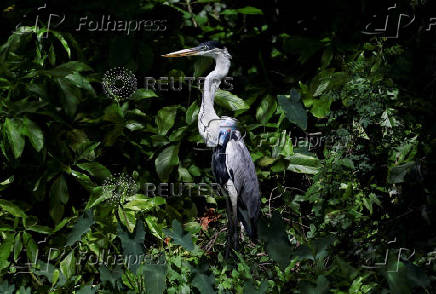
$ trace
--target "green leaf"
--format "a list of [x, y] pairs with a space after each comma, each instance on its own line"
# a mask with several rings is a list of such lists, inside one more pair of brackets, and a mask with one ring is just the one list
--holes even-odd
[[32, 234], [26, 233], [28, 232], [23, 232], [22, 238], [24, 246], [26, 250], [26, 254], [28, 258], [29, 262], [34, 263], [36, 262], [38, 253], [38, 248], [36, 243], [33, 239], [31, 235]]
[[321, 165], [319, 159], [314, 156], [307, 154], [299, 153], [295, 153], [289, 157], [289, 164], [287, 168], [289, 170], [297, 173], [312, 174], [316, 174], [318, 171]]
[[91, 191], [96, 187], [96, 184], [86, 175], [75, 170], [71, 170], [71, 175], [76, 178], [76, 180], [81, 184], [79, 185], [83, 186], [86, 190]]
[[12, 184], [14, 180], [14, 176], [11, 176], [2, 182], [0, 182], [0, 191], [5, 190], [9, 184], [10, 186], [11, 182]]
[[209, 275], [209, 276], [205, 274], [201, 273], [197, 273], [192, 281], [192, 285], [198, 289], [201, 294], [203, 294], [216, 293], [213, 287], [215, 282], [215, 278], [213, 274]]
[[290, 100], [284, 95], [279, 95], [277, 96], [280, 107], [284, 110], [286, 117], [290, 122], [295, 124], [301, 128], [301, 129], [306, 130], [307, 128], [307, 113], [302, 104], [300, 94], [293, 88], [290, 95]]
[[85, 163], [81, 163], [77, 164], [78, 167], [86, 171], [92, 176], [96, 177], [101, 180], [103, 180], [111, 176], [110, 172], [106, 167], [101, 164], [97, 162], [89, 162]]
[[0, 207], [4, 210], [8, 212], [12, 215], [16, 217], [26, 217], [26, 215], [24, 211], [16, 205], [13, 203], [9, 201], [4, 199], [0, 199]]
[[65, 276], [56, 269], [52, 264], [43, 262], [44, 261], [38, 260], [37, 263], [39, 269], [35, 270], [35, 274], [44, 276], [45, 277], [51, 282], [53, 287], [56, 284], [60, 286], [64, 285], [66, 281]]
[[199, 58], [196, 58], [195, 62], [194, 63], [194, 77], [201, 77], [202, 75], [204, 76], [206, 70], [210, 68], [213, 63], [213, 59], [209, 58], [205, 56], [199, 56]]
[[261, 284], [258, 290], [255, 286], [252, 282], [253, 281], [246, 281], [244, 286], [244, 290], [243, 294], [263, 294], [267, 292], [268, 288], [268, 282], [264, 280]]
[[64, 205], [69, 201], [69, 196], [67, 184], [64, 175], [59, 175], [54, 181], [50, 189], [50, 194], [49, 192], [50, 200], [50, 212], [49, 210], [50, 215], [57, 224], [60, 221], [63, 215], [64, 211]]
[[49, 50], [49, 61], [51, 66], [54, 66], [56, 62], [56, 58], [54, 50], [54, 48], [53, 44], [51, 44]]
[[95, 94], [94, 90], [87, 78], [84, 77], [77, 72], [76, 72], [66, 75], [65, 78], [65, 79], [70, 81], [72, 84], [73, 85], [79, 88], [89, 91], [93, 94]]
[[96, 290], [96, 289], [97, 288], [92, 285], [86, 285], [82, 286], [79, 290], [78, 292], [77, 290], [77, 294], [95, 294]]
[[23, 135], [27, 136], [35, 150], [38, 152], [42, 150], [44, 140], [42, 131], [41, 130], [34, 122], [29, 119], [25, 117], [23, 120]]
[[217, 89], [215, 98], [215, 102], [220, 106], [233, 111], [245, 110], [249, 109], [249, 105], [242, 99], [237, 96], [232, 94], [228, 91], [223, 90], [221, 89]]
[[234, 15], [240, 13], [240, 14], [251, 15], [261, 15], [263, 14], [262, 10], [254, 7], [248, 6], [243, 8], [237, 9], [226, 9], [221, 12], [222, 15]]
[[277, 102], [271, 95], [267, 95], [261, 102], [256, 112], [256, 118], [259, 122], [263, 124], [267, 123], [272, 116], [275, 111], [277, 107]]
[[22, 285], [21, 284], [19, 291], [14, 294], [31, 294], [31, 288], [29, 287], [26, 288]]
[[194, 101], [188, 108], [186, 114], [185, 122], [189, 125], [197, 120], [199, 109], [198, 105], [196, 101]]
[[135, 92], [131, 97], [132, 100], [139, 101], [145, 99], [153, 98], [154, 97], [158, 97], [158, 96], [153, 90], [149, 89], [140, 88], [135, 91]]
[[267, 156], [262, 157], [259, 161], [259, 165], [263, 167], [268, 166], [274, 163], [276, 160], [275, 158], [271, 158]]
[[163, 150], [158, 156], [155, 161], [156, 170], [160, 179], [163, 181], [166, 181], [174, 167], [179, 164], [179, 159], [178, 155], [179, 147], [178, 145], [171, 145]]
[[68, 235], [66, 245], [69, 246], [73, 245], [77, 241], [81, 240], [82, 235], [89, 231], [91, 226], [94, 224], [94, 219], [92, 211], [88, 210], [86, 210], [83, 214], [83, 215], [79, 217], [76, 223], [73, 228], [72, 232]]
[[68, 44], [64, 37], [58, 32], [54, 31], [51, 31], [51, 32], [60, 42], [64, 48], [67, 53], [68, 57], [71, 58], [71, 49], [70, 49]]
[[158, 127], [158, 134], [161, 135], [166, 135], [169, 130], [174, 124], [177, 110], [178, 106], [168, 106], [170, 107], [165, 107], [159, 110], [156, 119], [156, 123]]
[[120, 220], [123, 225], [127, 228], [129, 232], [133, 232], [135, 228], [136, 218], [136, 216], [135, 211], [126, 209], [125, 210], [123, 206], [118, 206], [118, 208], [117, 212]]
[[72, 219], [74, 218], [72, 217], [66, 217], [68, 218], [64, 218], [61, 222], [56, 225], [52, 232], [53, 233], [55, 233], [65, 227], [66, 224]]
[[[14, 262], [17, 262], [19, 256], [22, 250], [23, 246], [22, 240], [21, 237], [21, 232], [20, 232], [15, 235], [14, 244]], [[1, 248], [0, 250], [1, 252]]]
[[193, 182], [193, 179], [188, 170], [180, 165], [179, 164], [178, 170], [179, 176], [179, 180], [183, 180], [181, 181], [186, 182], [190, 183]]
[[69, 117], [73, 117], [77, 111], [77, 107], [79, 103], [79, 101], [78, 97], [80, 96], [80, 92], [76, 91], [78, 90], [77, 88], [73, 88], [70, 81], [66, 79], [62, 78], [58, 78], [57, 81], [64, 95], [63, 100], [63, 104], [65, 112]]
[[411, 161], [406, 163], [391, 167], [388, 171], [388, 180], [387, 178], [388, 183], [393, 184], [403, 183], [405, 180], [406, 175], [408, 174], [410, 170], [416, 166], [416, 162], [415, 161]]
[[313, 94], [314, 98], [315, 97], [322, 95], [326, 89], [327, 89], [329, 85], [331, 80], [329, 79], [324, 79], [323, 81], [322, 79], [318, 85], [318, 86]]
[[45, 71], [45, 73], [47, 73], [54, 77], [64, 77], [74, 72], [81, 72], [92, 71], [92, 68], [87, 65], [84, 63], [77, 61], [72, 61], [65, 63], [58, 66], [50, 70]]
[[[45, 86], [41, 84], [34, 83], [32, 84], [27, 84], [26, 86], [26, 90], [30, 92], [32, 94], [42, 98], [46, 98], [48, 97], [47, 90]], [[37, 105], [36, 104], [32, 110], [37, 110], [40, 105]], [[29, 101], [25, 101], [28, 103], [29, 103]], [[37, 103], [39, 104], [41, 102]]]
[[138, 197], [133, 197], [133, 199], [126, 204], [125, 203], [124, 208], [136, 211], [143, 211], [145, 212], [150, 210], [161, 205], [165, 204], [166, 202], [165, 198], [157, 196], [152, 198]]
[[351, 169], [354, 169], [354, 164], [352, 159], [348, 158], [344, 158], [340, 160], [339, 159], [339, 163], [344, 166]]
[[193, 245], [191, 233], [183, 234], [182, 224], [175, 219], [172, 222], [172, 228], [171, 230], [167, 229], [164, 229], [164, 233], [169, 237], [172, 238], [174, 243], [181, 246], [185, 249], [189, 251], [193, 251], [194, 249], [194, 245]]
[[76, 263], [74, 255], [74, 251], [71, 251], [60, 263], [60, 267], [61, 271], [68, 281], [75, 273], [76, 271]]
[[397, 260], [395, 260], [390, 256], [388, 263], [385, 274], [391, 293], [400, 294], [413, 293], [408, 277], [408, 271], [406, 266], [404, 262]]
[[181, 127], [178, 129], [172, 132], [170, 136], [169, 137], [170, 141], [173, 142], [181, 141], [183, 135], [188, 126], [184, 125], [186, 126]]
[[123, 271], [119, 265], [115, 266], [115, 267], [112, 271], [108, 269], [105, 265], [101, 265], [99, 268], [100, 276], [100, 281], [101, 279], [103, 285], [110, 281], [111, 286], [116, 289], [118, 283], [121, 283], [121, 279], [123, 272]]
[[146, 264], [142, 267], [142, 271], [146, 288], [145, 293], [150, 294], [161, 294], [165, 292], [166, 286], [166, 278], [167, 266], [164, 264]]
[[271, 259], [278, 263], [282, 269], [286, 268], [290, 262], [291, 256], [291, 247], [287, 238], [285, 226], [281, 217], [278, 213], [274, 213], [272, 217], [268, 223], [262, 222], [259, 223], [259, 238], [265, 242], [266, 246], [266, 250]]
[[319, 275], [316, 282], [316, 286], [312, 286], [308, 285], [302, 289], [302, 293], [307, 294], [323, 294], [328, 293], [329, 289], [329, 283], [327, 279], [322, 275]]
[[0, 284], [0, 293], [5, 294], [14, 294], [15, 286], [14, 284], [9, 285], [9, 282], [7, 280], [3, 280]]
[[353, 129], [357, 130], [359, 138], [363, 138], [367, 140], [371, 140], [370, 139], [362, 125], [358, 122], [357, 121], [353, 121]]
[[257, 15], [261, 15], [263, 14], [262, 10], [251, 6], [248, 6], [243, 8], [237, 9], [238, 12], [242, 14], [252, 15], [257, 14]]
[[20, 157], [24, 149], [25, 143], [24, 137], [22, 135], [23, 131], [22, 130], [22, 124], [21, 120], [16, 119], [12, 118], [6, 118], [4, 124], [9, 143], [14, 155], [14, 158], [17, 159]]
[[85, 208], [86, 209], [90, 209], [104, 201], [111, 198], [112, 194], [110, 191], [106, 191], [101, 187], [95, 187], [91, 189], [91, 192], [89, 200]]
[[31, 231], [43, 234], [50, 234], [52, 231], [52, 229], [46, 226], [38, 225], [34, 225], [27, 228], [28, 231]]
[[145, 234], [144, 226], [142, 222], [138, 220], [135, 227], [136, 228], [134, 233], [130, 234], [126, 232], [118, 225], [118, 237], [120, 238], [124, 256], [127, 260], [127, 267], [135, 273], [140, 264], [141, 258], [145, 257], [144, 256], [145, 250], [144, 246]]
[[144, 129], [144, 125], [138, 122], [134, 121], [128, 121], [125, 126], [125, 127], [131, 131], [135, 131]]
[[3, 269], [8, 267], [10, 263], [9, 263], [8, 259], [14, 247], [14, 238], [13, 234], [6, 234], [6, 239], [3, 240], [0, 245], [0, 269]]
[[153, 216], [147, 216], [146, 219], [146, 223], [152, 234], [157, 238], [161, 240], [165, 239], [164, 238], [162, 227], [159, 223], [158, 225], [158, 221], [157, 217]]
[[318, 118], [323, 118], [327, 116], [330, 112], [330, 106], [332, 102], [331, 98], [325, 95], [324, 95], [319, 98], [321, 99], [314, 99], [313, 102], [311, 110], [310, 110], [313, 115]]

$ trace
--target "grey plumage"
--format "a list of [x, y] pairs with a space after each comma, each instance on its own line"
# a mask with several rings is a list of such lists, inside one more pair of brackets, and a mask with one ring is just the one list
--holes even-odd
[[[256, 237], [256, 222], [259, 214], [260, 202], [260, 196], [259, 185], [255, 170], [254, 164], [248, 150], [245, 145], [242, 139], [232, 139], [227, 143], [226, 154], [226, 164], [229, 175], [238, 193], [238, 213], [239, 218], [243, 223], [248, 235], [254, 240]], [[240, 210], [246, 210], [247, 215], [242, 214]]]

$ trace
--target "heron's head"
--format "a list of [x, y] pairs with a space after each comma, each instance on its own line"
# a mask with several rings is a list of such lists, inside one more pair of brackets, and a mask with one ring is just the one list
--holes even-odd
[[222, 44], [217, 41], [208, 41], [202, 43], [195, 47], [181, 50], [162, 55], [164, 57], [181, 57], [197, 55], [200, 56], [206, 56], [214, 58], [218, 57], [220, 55], [224, 55], [230, 58], [230, 55], [227, 50]]

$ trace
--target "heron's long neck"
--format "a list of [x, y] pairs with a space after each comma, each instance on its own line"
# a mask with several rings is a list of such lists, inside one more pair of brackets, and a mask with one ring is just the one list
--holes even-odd
[[227, 56], [223, 55], [218, 55], [215, 59], [216, 63], [215, 68], [212, 72], [208, 74], [204, 81], [204, 88], [201, 106], [199, 112], [199, 119], [202, 125], [206, 127], [212, 119], [218, 119], [214, 108], [214, 104], [215, 94], [220, 84], [222, 79], [227, 75], [230, 65], [230, 60]]

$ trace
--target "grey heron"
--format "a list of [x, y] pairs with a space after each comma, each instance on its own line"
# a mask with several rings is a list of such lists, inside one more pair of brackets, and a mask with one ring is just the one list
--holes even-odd
[[228, 244], [226, 252], [227, 257], [231, 248], [238, 249], [238, 225], [240, 220], [247, 234], [253, 241], [257, 238], [256, 225], [260, 209], [260, 193], [258, 179], [255, 171], [255, 167], [249, 152], [244, 143], [244, 139], [237, 127], [237, 119], [223, 116], [219, 117], [216, 113], [214, 107], [215, 94], [222, 80], [227, 75], [231, 62], [231, 56], [223, 45], [216, 41], [207, 41], [193, 48], [176, 51], [162, 56], [167, 57], [180, 57], [197, 55], [210, 57], [215, 60], [215, 69], [205, 77], [201, 106], [198, 115], [198, 129], [207, 146], [213, 148], [212, 161], [212, 171], [218, 184], [222, 185], [227, 190], [228, 196], [227, 200], [228, 230], [227, 240]]

